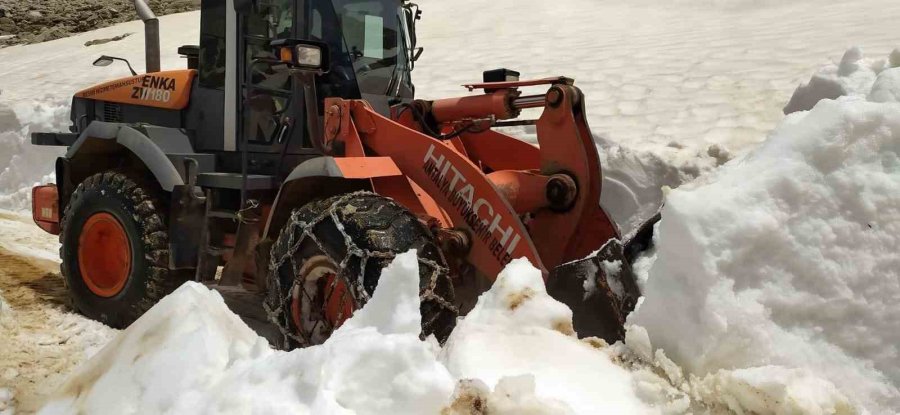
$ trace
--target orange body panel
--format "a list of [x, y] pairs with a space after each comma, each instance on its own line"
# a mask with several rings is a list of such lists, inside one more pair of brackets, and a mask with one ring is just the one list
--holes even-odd
[[536, 146], [493, 130], [488, 130], [478, 133], [463, 133], [459, 138], [465, 147], [467, 153], [472, 160], [494, 171], [501, 170], [535, 170], [540, 168], [541, 158], [540, 149]]
[[37, 186], [32, 189], [32, 213], [34, 222], [42, 229], [50, 234], [59, 235], [59, 217], [58, 190], [55, 184], [49, 185]]
[[192, 83], [198, 71], [189, 69], [158, 72], [114, 80], [85, 89], [76, 93], [75, 97], [126, 104], [130, 104], [176, 110], [181, 110], [185, 108], [189, 101]]
[[390, 157], [339, 157], [334, 159], [335, 163], [341, 171], [343, 177], [349, 179], [361, 179], [377, 177], [402, 176], [402, 173]]

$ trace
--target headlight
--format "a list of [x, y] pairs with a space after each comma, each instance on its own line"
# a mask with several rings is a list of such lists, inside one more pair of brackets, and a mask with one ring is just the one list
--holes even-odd
[[294, 64], [298, 66], [318, 69], [322, 67], [322, 52], [319, 47], [312, 45], [296, 45], [294, 52]]
[[330, 63], [328, 45], [322, 42], [309, 40], [291, 39], [278, 39], [271, 42], [270, 44], [274, 49], [280, 61], [296, 69], [323, 73], [328, 72]]

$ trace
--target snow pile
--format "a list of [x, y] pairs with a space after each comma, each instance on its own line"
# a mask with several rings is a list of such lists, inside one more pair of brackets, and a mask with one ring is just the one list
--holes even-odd
[[669, 194], [659, 228], [657, 257], [644, 288], [645, 299], [629, 322], [645, 327], [654, 343], [692, 374], [715, 376], [707, 381], [712, 394], [749, 386], [775, 401], [813, 409], [813, 413], [839, 413], [847, 400], [874, 413], [887, 413], [900, 407], [900, 290], [900, 104], [867, 103], [862, 97], [846, 97], [837, 101], [823, 100], [812, 111], [790, 115], [765, 144], [745, 158], [729, 163], [702, 182], [685, 186]]
[[31, 187], [37, 183], [53, 182], [55, 178], [54, 171], [56, 158], [65, 152], [59, 148], [39, 147], [30, 145], [30, 133], [37, 131], [67, 131], [68, 123], [68, 105], [61, 102], [56, 104], [40, 103], [30, 103], [16, 104], [11, 108], [0, 103], [0, 167], [0, 209], [17, 210], [30, 210]]
[[601, 204], [606, 211], [619, 226], [622, 234], [627, 235], [656, 213], [663, 202], [665, 188], [675, 188], [696, 178], [705, 168], [703, 163], [686, 163], [677, 169], [662, 158], [650, 152], [635, 150], [617, 144], [603, 137], [594, 135], [594, 139], [597, 146], [603, 177], [601, 197]]
[[442, 352], [442, 359], [455, 377], [463, 379], [479, 379], [488, 385], [500, 388], [504, 376], [521, 374], [527, 377], [515, 383], [534, 383], [537, 396], [551, 397], [558, 402], [548, 404], [567, 409], [564, 413], [613, 413], [630, 414], [653, 413], [634, 391], [632, 375], [589, 344], [578, 340], [573, 331], [571, 310], [547, 295], [540, 272], [525, 260], [521, 259], [512, 262], [500, 275], [491, 290], [480, 298], [476, 307], [459, 323]]
[[895, 49], [888, 59], [866, 59], [860, 47], [852, 47], [845, 52], [840, 62], [827, 65], [823, 67], [806, 83], [801, 85], [797, 88], [783, 111], [785, 114], [811, 110], [821, 99], [836, 99], [842, 96], [868, 96], [871, 101], [878, 102], [897, 102], [897, 97], [893, 92], [900, 92], [900, 49]]
[[[412, 328], [408, 316], [418, 314], [418, 281], [407, 276], [417, 275], [415, 254], [402, 256], [384, 272], [383, 283], [371, 305], [359, 313], [325, 345], [287, 353], [274, 351], [227, 308], [220, 295], [194, 283], [187, 284], [163, 300], [75, 374], [60, 392], [58, 398], [43, 409], [42, 413], [133, 413], [414, 413], [417, 409], [434, 413], [444, 406], [455, 386], [451, 377], [436, 360], [436, 346], [418, 340], [418, 323]], [[386, 305], [395, 300], [399, 308], [385, 313]]]
[[886, 69], [879, 74], [874, 83], [871, 90], [868, 95], [868, 100], [874, 102], [900, 102], [900, 48], [891, 55], [890, 68]]
[[418, 264], [414, 253], [401, 254], [384, 272], [373, 299], [323, 345], [289, 352], [274, 351], [227, 309], [220, 295], [192, 282], [185, 285], [159, 303], [74, 374], [41, 414], [99, 413], [180, 413], [469, 414], [485, 410], [493, 414], [525, 414], [601, 413], [657, 414], [673, 392], [643, 391], [629, 372], [613, 363], [605, 344], [579, 341], [572, 332], [571, 310], [547, 296], [540, 273], [524, 260], [515, 261], [500, 276], [492, 289], [482, 296], [472, 313], [461, 321], [443, 350], [433, 339], [419, 340]]

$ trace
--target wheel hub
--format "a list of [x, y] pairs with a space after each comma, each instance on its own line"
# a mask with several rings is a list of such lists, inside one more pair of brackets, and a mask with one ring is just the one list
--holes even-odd
[[297, 279], [291, 291], [291, 313], [294, 324], [302, 338], [312, 344], [321, 344], [352, 315], [355, 308], [355, 303], [348, 287], [343, 278], [339, 278], [338, 267], [330, 259], [324, 256], [315, 256], [306, 261], [298, 274]]
[[78, 260], [79, 268], [82, 278], [89, 290], [98, 296], [108, 298], [119, 294], [125, 285], [131, 272], [131, 245], [123, 226], [112, 214], [101, 212], [91, 215], [83, 226], [79, 237], [78, 252]]

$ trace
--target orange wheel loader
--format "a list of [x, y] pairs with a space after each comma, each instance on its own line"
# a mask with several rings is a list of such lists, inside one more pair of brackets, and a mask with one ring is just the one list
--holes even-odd
[[[584, 97], [572, 79], [560, 76], [526, 81], [507, 69], [484, 71], [483, 82], [464, 86], [475, 94], [431, 101], [415, 100], [411, 72], [423, 49], [417, 45], [415, 26], [422, 12], [407, 0], [202, 0], [199, 45], [180, 47], [187, 69], [160, 70], [158, 20], [142, 0], [134, 1], [145, 24], [147, 71], [77, 91], [72, 102], [70, 132], [33, 134], [32, 144], [68, 147], [56, 163], [56, 184], [33, 188], [33, 216], [39, 227], [60, 237], [62, 270], [75, 309], [114, 327], [126, 327], [181, 283], [192, 280], [246, 293], [272, 328], [278, 347], [291, 348], [321, 343], [373, 294], [384, 267], [399, 253], [417, 250], [421, 283], [422, 335], [445, 341], [457, 321], [511, 260], [524, 257], [543, 272], [550, 294], [574, 309], [574, 329], [582, 336], [600, 336], [612, 342], [623, 337], [623, 322], [640, 295], [629, 263], [651, 241], [652, 221], [626, 239], [600, 205], [602, 173], [597, 150], [585, 118]], [[497, 131], [510, 125], [534, 125], [539, 145], [530, 144]], [[522, 109], [544, 109], [537, 120], [518, 119]], [[122, 58], [101, 56], [94, 65], [104, 66]]]

